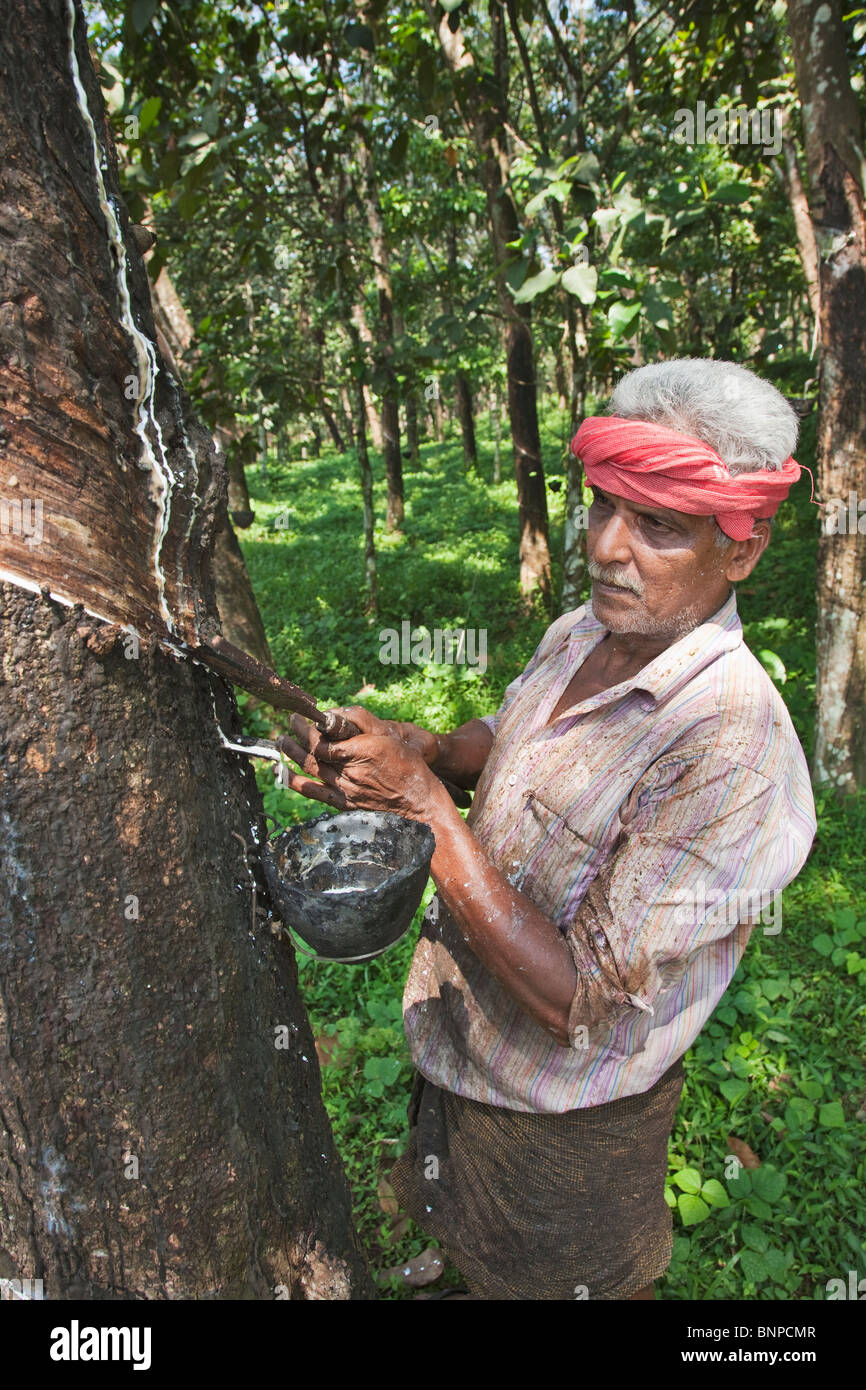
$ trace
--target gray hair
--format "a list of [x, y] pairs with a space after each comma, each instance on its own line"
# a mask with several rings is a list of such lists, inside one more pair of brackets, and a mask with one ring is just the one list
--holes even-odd
[[[617, 384], [612, 394], [608, 414], [655, 423], [698, 437], [717, 452], [732, 474], [780, 469], [797, 445], [798, 419], [794, 410], [776, 388], [739, 364], [723, 360], [686, 358], [648, 364], [626, 374]], [[725, 549], [732, 541], [716, 524], [716, 544]]]

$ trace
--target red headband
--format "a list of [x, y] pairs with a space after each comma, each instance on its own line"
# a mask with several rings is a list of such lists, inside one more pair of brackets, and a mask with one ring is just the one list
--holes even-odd
[[601, 489], [634, 502], [659, 505], [690, 514], [713, 515], [722, 531], [737, 541], [749, 538], [756, 519], [772, 517], [803, 470], [790, 456], [780, 469], [731, 475], [719, 455], [703, 441], [657, 424], [611, 416], [585, 418], [571, 444], [572, 453], [583, 460], [587, 481]]

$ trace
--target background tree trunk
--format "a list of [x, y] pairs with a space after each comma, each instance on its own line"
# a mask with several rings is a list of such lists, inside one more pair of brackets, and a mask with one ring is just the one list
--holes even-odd
[[469, 470], [477, 467], [477, 452], [474, 422], [472, 393], [468, 378], [463, 370], [457, 370], [455, 382], [455, 405], [460, 424], [465, 468]]
[[253, 594], [243, 556], [233, 527], [226, 512], [216, 535], [214, 565], [217, 578], [217, 602], [223, 633], [236, 646], [253, 656], [264, 665], [272, 667], [273, 661], [262, 618]]
[[381, 399], [382, 403], [381, 420], [387, 491], [386, 526], [388, 530], [400, 530], [404, 520], [404, 502], [399, 422], [398, 389], [394, 363], [393, 297], [387, 246], [369, 133], [364, 123], [359, 121], [357, 149], [361, 180], [360, 192], [370, 233], [370, 252], [373, 260], [377, 297], [376, 336], [378, 347], [378, 371], [382, 381]]
[[413, 389], [408, 392], [406, 400], [406, 426], [408, 457], [412, 464], [417, 465], [419, 461], [419, 442], [417, 392]]
[[[866, 223], [864, 212], [863, 126], [858, 100], [851, 84], [840, 0], [791, 0], [788, 13], [803, 120], [809, 179], [810, 206], [820, 258], [820, 361], [817, 454], [818, 489], [825, 503], [835, 498], [847, 505], [850, 491], [861, 500], [866, 496]], [[862, 535], [848, 527], [837, 534], [823, 534], [818, 548], [817, 720], [813, 770], [818, 781], [830, 781], [842, 791], [866, 784], [866, 547]]]
[[537, 413], [536, 384], [530, 305], [515, 303], [505, 272], [514, 255], [507, 245], [519, 239], [520, 227], [510, 181], [510, 164], [505, 129], [507, 122], [507, 52], [504, 13], [500, 0], [490, 0], [489, 11], [493, 36], [494, 69], [482, 82], [473, 58], [464, 45], [461, 29], [451, 30], [449, 13], [436, 20], [442, 52], [457, 80], [458, 100], [463, 120], [478, 149], [497, 269], [496, 283], [499, 306], [506, 322], [505, 341], [508, 404], [519, 505], [521, 591], [528, 596], [537, 587], [547, 596], [550, 589], [549, 525]]
[[[216, 427], [215, 437], [225, 461], [228, 477], [228, 511], [220, 514], [214, 549], [214, 575], [217, 605], [223, 632], [230, 641], [269, 667], [273, 663], [264, 626], [234, 527], [245, 528], [252, 524], [254, 516], [242, 458], [239, 451], [232, 447], [232, 436], [238, 433], [233, 419]], [[192, 324], [168, 272], [163, 268], [156, 280], [150, 284], [155, 324], [161, 332], [171, 354], [169, 368], [178, 380], [194, 337]]]
[[[366, 381], [364, 387], [365, 407], [370, 434], [373, 446], [376, 450], [382, 451], [384, 447], [384, 438], [382, 424], [373, 396]], [[366, 321], [363, 305], [357, 302], [352, 308], [352, 321], [358, 331], [362, 342], [367, 348], [372, 348], [374, 341], [373, 335]], [[349, 418], [354, 420], [354, 412], [350, 407], [349, 412]]]
[[[1, 486], [46, 504], [42, 540], [2, 535], [0, 658], [4, 770], [0, 785], [0, 1262], [5, 1276], [43, 1278], [49, 1298], [350, 1298], [372, 1293], [351, 1223], [349, 1194], [322, 1105], [315, 1047], [299, 995], [292, 949], [277, 935], [254, 852], [265, 831], [251, 762], [223, 748], [219, 729], [238, 730], [231, 688], [184, 655], [184, 643], [215, 627], [209, 555], [226, 485], [208, 436], [191, 418], [188, 399], [153, 354], [154, 330], [143, 263], [133, 249], [79, 7], [66, 0], [10, 0], [0, 41], [0, 136], [8, 156], [0, 185], [4, 294], [0, 391], [5, 443]], [[126, 630], [87, 617], [82, 606], [125, 616]], [[126, 378], [144, 373], [134, 399], [125, 395]], [[104, 193], [99, 187], [100, 146], [107, 147]], [[253, 882], [263, 915], [253, 916]]]

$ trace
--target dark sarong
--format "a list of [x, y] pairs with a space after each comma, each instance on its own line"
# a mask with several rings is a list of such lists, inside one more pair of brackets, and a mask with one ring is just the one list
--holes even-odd
[[626, 1299], [666, 1272], [672, 1249], [672, 1218], [663, 1194], [669, 1137], [683, 1084], [682, 1059], [678, 1059], [648, 1092], [560, 1115], [517, 1112], [484, 1104], [441, 1090], [417, 1073], [409, 1106], [410, 1136], [408, 1148], [388, 1175], [402, 1209], [442, 1245], [474, 1296], [488, 1300]]

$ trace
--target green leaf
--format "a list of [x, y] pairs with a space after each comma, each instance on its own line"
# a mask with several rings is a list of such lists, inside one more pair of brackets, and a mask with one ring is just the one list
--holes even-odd
[[785, 683], [787, 679], [787, 673], [784, 664], [775, 652], [763, 648], [758, 654], [760, 661], [771, 678], [778, 683]]
[[720, 1090], [725, 1099], [732, 1105], [741, 1099], [748, 1093], [749, 1088], [748, 1084], [743, 1080], [734, 1078], [730, 1078], [720, 1084]]
[[525, 214], [533, 215], [540, 210], [548, 198], [553, 198], [558, 202], [563, 203], [569, 191], [570, 185], [562, 180], [556, 180], [550, 183], [530, 200], [525, 207]]
[[732, 1027], [737, 1022], [737, 1012], [735, 1008], [729, 1005], [717, 1009], [716, 1013], [716, 1017], [724, 1023]]
[[767, 1202], [753, 1194], [746, 1199], [744, 1203], [744, 1207], [749, 1213], [757, 1219], [767, 1221], [772, 1219], [773, 1215], [772, 1207]]
[[821, 932], [815, 937], [812, 942], [813, 947], [825, 958], [829, 957], [834, 949], [831, 937], [826, 933]]
[[754, 191], [749, 183], [741, 181], [735, 181], [722, 184], [710, 195], [709, 201], [729, 205], [734, 205], [742, 203], [748, 199]]
[[785, 981], [774, 978], [762, 980], [762, 990], [764, 994], [769, 1000], [773, 1001], [781, 996], [787, 990], [787, 985]]
[[676, 1173], [673, 1180], [675, 1184], [687, 1193], [696, 1194], [700, 1192], [701, 1188], [701, 1176], [698, 1170], [690, 1167], [685, 1167]]
[[807, 1100], [799, 1097], [794, 1097], [785, 1109], [785, 1122], [787, 1127], [793, 1131], [797, 1131], [811, 1127], [815, 1114], [815, 1105]]
[[626, 190], [622, 189], [613, 196], [612, 201], [615, 209], [621, 214], [624, 226], [628, 224], [644, 212], [643, 204]]
[[774, 1247], [769, 1247], [764, 1254], [764, 1259], [771, 1277], [777, 1282], [782, 1282], [792, 1262], [792, 1257]]
[[525, 303], [532, 300], [558, 282], [560, 278], [560, 273], [552, 269], [545, 269], [524, 281], [520, 289], [513, 293], [513, 297], [516, 303]]
[[802, 1095], [811, 1101], [817, 1101], [824, 1095], [823, 1087], [819, 1081], [809, 1079], [798, 1081], [797, 1085]]
[[845, 1118], [843, 1108], [840, 1101], [833, 1101], [821, 1106], [819, 1110], [819, 1123], [822, 1128], [843, 1128], [845, 1124]]
[[372, 53], [375, 49], [375, 40], [373, 32], [365, 23], [353, 22], [346, 26], [345, 36], [350, 48], [362, 48]]
[[783, 1193], [787, 1184], [786, 1175], [769, 1164], [765, 1164], [752, 1172], [753, 1191], [761, 1199], [769, 1203], [777, 1201]]
[[721, 1183], [716, 1179], [709, 1179], [702, 1185], [700, 1195], [708, 1204], [714, 1207], [725, 1208], [730, 1205], [729, 1197]]
[[609, 308], [607, 316], [614, 341], [623, 336], [632, 326], [636, 321], [641, 311], [641, 305], [639, 301], [616, 301]]
[[504, 269], [504, 278], [512, 292], [516, 292], [523, 284], [526, 278], [528, 267], [527, 261], [522, 258], [517, 258], [513, 261], [508, 263]]
[[571, 156], [558, 167], [557, 173], [560, 178], [566, 177], [577, 183], [589, 186], [595, 183], [599, 177], [600, 169], [599, 161], [596, 155], [590, 152], [583, 152], [578, 155]]
[[769, 1247], [769, 1238], [763, 1228], [755, 1225], [747, 1224], [742, 1229], [742, 1239], [748, 1248], [759, 1253], [764, 1253]]
[[746, 1278], [753, 1283], [759, 1283], [765, 1280], [769, 1275], [769, 1270], [764, 1256], [750, 1249], [745, 1249], [741, 1252], [740, 1265]]
[[616, 267], [606, 267], [601, 273], [601, 279], [604, 283], [605, 288], [609, 285], [613, 285], [619, 287], [632, 288], [634, 284], [633, 276], [628, 272]]
[[649, 285], [644, 293], [643, 298], [644, 312], [651, 323], [658, 328], [669, 329], [673, 327], [673, 309], [669, 302], [662, 297], [654, 285]]
[[133, 26], [137, 34], [141, 35], [149, 25], [158, 7], [159, 0], [133, 0], [131, 14]]
[[750, 1170], [743, 1167], [739, 1167], [736, 1175], [726, 1179], [727, 1186], [730, 1193], [735, 1199], [747, 1198], [752, 1192], [752, 1172], [761, 1170]]
[[667, 1184], [664, 1188], [664, 1197], [668, 1206], [675, 1209], [677, 1205], [677, 1196]]
[[681, 1193], [677, 1200], [678, 1209], [684, 1226], [691, 1226], [705, 1220], [710, 1214], [710, 1208], [699, 1196], [689, 1193]]
[[616, 208], [604, 208], [595, 210], [592, 215], [592, 219], [599, 227], [603, 236], [607, 236], [613, 229], [619, 221], [620, 213]]
[[575, 296], [585, 305], [590, 305], [595, 301], [597, 293], [598, 272], [594, 266], [581, 264], [573, 266], [563, 272], [561, 282], [564, 289], [569, 293]]
[[849, 908], [837, 909], [832, 915], [835, 927], [839, 930], [844, 931], [857, 926], [857, 915], [855, 911]]
[[401, 1068], [401, 1063], [399, 1059], [394, 1057], [369, 1057], [366, 1062], [364, 1068], [364, 1077], [368, 1080], [380, 1083], [385, 1086], [392, 1085], [398, 1078]]
[[155, 122], [160, 110], [163, 100], [161, 96], [154, 96], [147, 99], [142, 105], [139, 112], [139, 129], [142, 134], [149, 129]]

